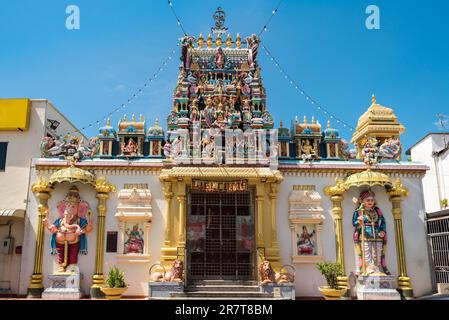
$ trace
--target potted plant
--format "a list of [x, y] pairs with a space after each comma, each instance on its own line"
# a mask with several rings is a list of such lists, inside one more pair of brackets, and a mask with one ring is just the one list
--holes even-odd
[[119, 300], [124, 292], [127, 290], [128, 286], [125, 282], [124, 277], [124, 272], [119, 269], [115, 266], [110, 269], [106, 281], [107, 286], [101, 288], [101, 292], [105, 293], [107, 300]]
[[343, 275], [340, 264], [335, 262], [320, 262], [316, 264], [318, 269], [322, 274], [325, 278], [328, 286], [320, 286], [319, 290], [324, 296], [325, 300], [339, 300], [347, 290], [346, 288], [340, 289], [338, 287], [338, 277]]
[[440, 201], [440, 206], [441, 204], [442, 209], [444, 209], [448, 207], [448, 200], [449, 199], [445, 198]]

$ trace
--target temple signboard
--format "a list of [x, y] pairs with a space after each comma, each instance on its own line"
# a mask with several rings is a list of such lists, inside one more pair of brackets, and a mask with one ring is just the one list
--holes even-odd
[[230, 181], [220, 181], [198, 180], [192, 180], [192, 190], [206, 192], [239, 192], [248, 190], [248, 180]]

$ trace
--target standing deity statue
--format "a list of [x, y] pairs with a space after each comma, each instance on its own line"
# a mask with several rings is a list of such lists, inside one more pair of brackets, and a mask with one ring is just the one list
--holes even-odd
[[248, 61], [249, 65], [252, 69], [256, 67], [256, 62], [260, 40], [258, 38], [254, 33], [251, 37], [247, 37], [246, 39], [247, 45], [248, 50], [249, 48], [248, 55]]
[[[73, 186], [65, 198], [65, 200], [60, 202], [57, 206], [60, 218], [56, 219], [52, 225], [48, 220], [48, 216], [43, 219], [44, 226], [48, 228], [52, 234], [51, 239], [51, 254], [56, 255], [59, 266], [58, 272], [66, 272], [68, 266], [77, 264], [78, 260], [78, 253], [87, 255], [87, 243], [86, 234], [93, 230], [93, 226], [89, 204], [85, 201], [81, 201], [77, 187]], [[84, 218], [86, 212], [88, 215], [88, 219]]]
[[386, 266], [385, 256], [387, 239], [386, 226], [386, 222], [381, 210], [376, 206], [375, 199], [375, 195], [373, 191], [369, 190], [361, 193], [358, 202], [358, 206], [353, 214], [354, 238], [357, 262], [357, 274], [369, 274], [383, 272], [381, 273], [390, 274]]
[[368, 139], [363, 147], [362, 151], [362, 155], [364, 160], [364, 162], [367, 166], [371, 166], [377, 164], [379, 160], [379, 153], [378, 142], [376, 138], [372, 137], [368, 138]]
[[218, 48], [218, 50], [216, 54], [214, 59], [215, 65], [217, 69], [223, 69], [225, 62], [225, 56], [223, 51], [222, 48]]

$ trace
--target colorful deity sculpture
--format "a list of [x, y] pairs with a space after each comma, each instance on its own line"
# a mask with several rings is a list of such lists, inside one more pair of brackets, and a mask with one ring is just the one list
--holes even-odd
[[139, 225], [135, 224], [132, 229], [133, 230], [126, 230], [125, 232], [128, 238], [125, 242], [124, 246], [125, 254], [132, 253], [142, 254], [143, 253], [144, 245], [144, 241], [143, 237], [142, 237], [144, 233], [142, 229], [139, 229]]
[[[66, 272], [68, 266], [77, 264], [78, 260], [78, 253], [87, 255], [87, 243], [86, 234], [93, 230], [93, 225], [91, 215], [91, 211], [88, 203], [81, 200], [77, 187], [73, 186], [63, 201], [60, 202], [57, 206], [60, 217], [51, 224], [46, 216], [43, 220], [44, 225], [51, 231], [51, 254], [56, 255], [59, 266], [58, 272]], [[88, 219], [84, 218], [86, 212], [88, 215]]]
[[387, 240], [386, 225], [385, 219], [380, 208], [377, 207], [375, 201], [375, 195], [373, 191], [369, 190], [361, 193], [358, 202], [358, 206], [353, 215], [354, 239], [357, 263], [357, 274], [366, 274], [379, 273], [390, 274], [386, 266], [385, 256]]
[[362, 155], [364, 160], [364, 162], [367, 166], [371, 166], [377, 164], [379, 160], [379, 153], [378, 142], [376, 138], [372, 137], [366, 141], [362, 151]]

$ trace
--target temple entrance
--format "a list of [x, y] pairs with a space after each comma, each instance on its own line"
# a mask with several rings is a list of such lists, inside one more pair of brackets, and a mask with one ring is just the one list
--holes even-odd
[[207, 192], [191, 190], [188, 195], [187, 232], [187, 281], [204, 280], [254, 280], [254, 273], [255, 253], [253, 199], [251, 191], [227, 192]]

